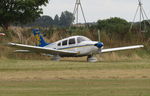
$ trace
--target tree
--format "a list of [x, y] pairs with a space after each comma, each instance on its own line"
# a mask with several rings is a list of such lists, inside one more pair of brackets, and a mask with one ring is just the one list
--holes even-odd
[[34, 20], [40, 16], [41, 13], [42, 15], [42, 8], [39, 6], [45, 5], [46, 7], [46, 3], [47, 4], [49, 0], [0, 0], [0, 26], [1, 26], [6, 29], [7, 29], [10, 24], [15, 22], [24, 23], [30, 22]]
[[73, 14], [67, 11], [64, 12], [63, 11], [60, 17], [60, 26], [65, 27], [70, 26], [73, 22], [75, 18]]
[[43, 17], [39, 17], [39, 18], [35, 20], [35, 22], [28, 24], [26, 25], [29, 26], [38, 26], [45, 27], [49, 27], [53, 25], [53, 19], [49, 16], [41, 16]]
[[54, 20], [54, 24], [55, 26], [59, 26], [59, 23], [60, 19], [58, 15], [55, 15]]
[[113, 17], [115, 18], [112, 18], [104, 20], [99, 20], [97, 23], [98, 30], [99, 29], [102, 31], [108, 32], [107, 33], [111, 38], [113, 35], [113, 34], [117, 36], [122, 39], [123, 39], [125, 35], [125, 33], [126, 35], [129, 30], [130, 23], [129, 23], [125, 20], [117, 17]]

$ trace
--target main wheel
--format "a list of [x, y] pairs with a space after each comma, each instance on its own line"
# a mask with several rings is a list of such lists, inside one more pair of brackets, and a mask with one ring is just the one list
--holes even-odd
[[90, 54], [87, 58], [87, 61], [90, 62], [97, 62], [98, 61], [97, 58], [91, 55]]
[[52, 57], [52, 60], [55, 61], [60, 61], [61, 57], [58, 55], [56, 55]]

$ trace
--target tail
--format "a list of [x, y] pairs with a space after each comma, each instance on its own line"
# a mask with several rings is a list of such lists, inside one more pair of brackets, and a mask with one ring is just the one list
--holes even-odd
[[45, 46], [49, 44], [47, 43], [46, 43], [39, 30], [40, 29], [34, 29], [32, 30], [36, 39], [36, 46], [44, 47]]

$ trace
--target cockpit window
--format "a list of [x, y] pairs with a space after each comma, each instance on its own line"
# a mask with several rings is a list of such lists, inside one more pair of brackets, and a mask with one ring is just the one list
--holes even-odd
[[67, 40], [66, 40], [62, 42], [63, 47], [64, 46], [67, 45]]
[[83, 41], [89, 41], [91, 40], [85, 37], [78, 37], [77, 40], [78, 43], [81, 43]]
[[69, 45], [74, 44], [75, 44], [75, 38], [71, 38], [73, 39], [69, 39]]

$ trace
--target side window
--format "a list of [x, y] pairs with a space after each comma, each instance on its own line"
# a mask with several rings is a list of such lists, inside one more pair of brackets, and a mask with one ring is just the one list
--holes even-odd
[[75, 44], [75, 38], [71, 38], [73, 39], [69, 39], [69, 45], [74, 44]]
[[67, 45], [67, 40], [66, 40], [62, 42], [63, 47], [64, 46]]
[[58, 46], [61, 46], [61, 41], [59, 44], [58, 42]]

